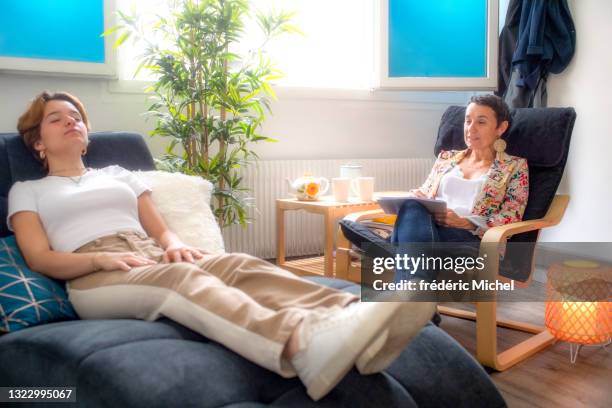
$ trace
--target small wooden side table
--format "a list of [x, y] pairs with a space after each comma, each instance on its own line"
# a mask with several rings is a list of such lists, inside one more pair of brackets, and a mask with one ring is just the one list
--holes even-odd
[[[334, 201], [333, 196], [325, 196], [316, 201], [299, 201], [295, 199], [276, 199], [277, 248], [277, 265], [299, 275], [309, 275], [333, 277], [335, 275], [334, 271], [333, 246], [334, 248], [335, 221], [351, 213], [370, 210], [380, 208], [375, 201], [361, 201], [357, 199], [352, 199], [347, 202], [340, 202]], [[324, 240], [324, 256], [290, 261], [285, 261], [285, 213], [289, 210], [304, 210], [311, 213], [321, 214], [324, 218], [325, 233]]]

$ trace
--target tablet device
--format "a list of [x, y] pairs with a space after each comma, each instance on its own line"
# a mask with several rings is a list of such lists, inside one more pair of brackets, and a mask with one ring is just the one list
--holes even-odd
[[418, 197], [382, 196], [377, 198], [377, 202], [386, 213], [391, 214], [397, 214], [405, 201], [410, 200], [414, 200], [420, 202], [431, 214], [440, 213], [446, 213], [446, 201]]

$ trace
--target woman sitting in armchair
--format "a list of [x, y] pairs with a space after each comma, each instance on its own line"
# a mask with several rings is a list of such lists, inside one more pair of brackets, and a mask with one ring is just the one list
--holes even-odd
[[[433, 215], [422, 205], [416, 201], [408, 200], [400, 207], [390, 242], [398, 247], [400, 252], [411, 251], [401, 248], [402, 244], [430, 242], [458, 242], [478, 247], [486, 230], [491, 227], [521, 221], [527, 203], [529, 183], [527, 160], [504, 153], [507, 144], [501, 137], [509, 127], [510, 111], [502, 99], [493, 95], [473, 96], [467, 106], [464, 127], [464, 138], [467, 149], [459, 151], [441, 151], [425, 183], [419, 188], [410, 191], [414, 196], [442, 200], [447, 202], [447, 213]], [[395, 280], [409, 279], [415, 271], [396, 270]], [[416, 275], [429, 280], [436, 277], [417, 270]]]

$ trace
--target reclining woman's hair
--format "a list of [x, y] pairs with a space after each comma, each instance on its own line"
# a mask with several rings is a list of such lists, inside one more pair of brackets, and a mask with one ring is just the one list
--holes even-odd
[[470, 97], [470, 103], [476, 103], [474, 104], [490, 107], [495, 113], [496, 118], [497, 122], [497, 128], [504, 121], [508, 121], [510, 125], [511, 119], [510, 110], [508, 106], [503, 99], [495, 95], [491, 94], [484, 95], [478, 95]]
[[34, 147], [36, 142], [40, 140], [40, 126], [42, 121], [46, 103], [53, 100], [60, 100], [69, 102], [78, 110], [87, 129], [90, 130], [90, 125], [86, 111], [83, 105], [77, 97], [65, 92], [61, 92], [51, 93], [47, 91], [43, 91], [42, 93], [36, 96], [30, 104], [25, 112], [19, 117], [17, 125], [17, 130], [22, 137], [25, 144], [32, 153], [36, 160], [42, 163], [46, 170], [47, 164], [46, 159], [41, 159], [39, 153]]

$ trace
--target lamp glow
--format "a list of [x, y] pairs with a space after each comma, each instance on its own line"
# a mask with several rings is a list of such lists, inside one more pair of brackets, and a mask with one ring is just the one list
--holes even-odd
[[547, 289], [547, 298], [545, 316], [545, 325], [553, 336], [557, 339], [579, 345], [574, 356], [573, 347], [570, 347], [571, 362], [574, 363], [579, 350], [582, 345], [609, 344], [612, 334], [612, 303], [610, 299], [610, 288], [612, 284], [610, 280], [610, 268], [602, 267], [597, 263], [588, 261], [566, 261], [562, 265], [556, 264], [548, 270]]

